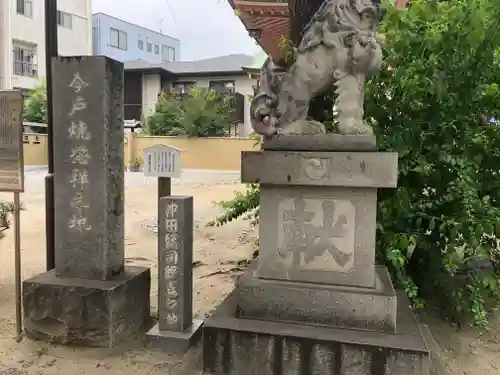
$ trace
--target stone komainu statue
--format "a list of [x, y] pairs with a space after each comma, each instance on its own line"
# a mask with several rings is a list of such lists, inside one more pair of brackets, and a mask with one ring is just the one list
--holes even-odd
[[251, 105], [251, 121], [253, 129], [261, 135], [271, 136], [277, 133], [288, 134], [307, 134], [322, 133], [326, 130], [322, 124], [306, 120], [310, 101], [318, 94], [322, 93], [330, 87], [335, 86], [336, 99], [332, 106], [337, 113], [338, 133], [343, 134], [372, 134], [373, 130], [363, 122], [363, 109], [365, 80], [367, 76], [379, 71], [382, 60], [381, 42], [384, 38], [376, 32], [381, 13], [378, 0], [325, 0], [305, 28], [298, 48], [295, 61], [281, 79], [278, 78], [272, 58], [268, 58], [262, 67], [259, 86]]

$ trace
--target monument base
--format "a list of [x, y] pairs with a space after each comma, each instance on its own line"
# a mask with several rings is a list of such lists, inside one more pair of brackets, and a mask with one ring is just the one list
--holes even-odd
[[430, 362], [429, 351], [405, 293], [398, 293], [398, 306], [397, 333], [384, 333], [343, 328], [335, 328], [293, 323], [276, 322], [238, 318], [234, 318], [235, 296], [234, 292], [227, 297], [210, 318], [205, 321], [203, 331], [203, 373], [213, 375], [276, 375], [291, 374], [352, 375], [356, 374], [377, 375], [428, 375]]
[[137, 267], [126, 267], [124, 272], [110, 280], [105, 281], [81, 279], [61, 278], [56, 276], [55, 270], [49, 271], [24, 281], [23, 288], [24, 326], [26, 335], [31, 339], [63, 344], [72, 344], [96, 347], [113, 347], [118, 343], [141, 334], [149, 328], [151, 323], [150, 308], [150, 287], [151, 277], [149, 268]]
[[198, 340], [201, 336], [203, 321], [194, 319], [192, 324], [185, 332], [163, 331], [159, 330], [159, 322], [146, 334], [148, 342], [148, 346], [152, 348], [156, 348], [170, 353], [185, 354], [191, 346], [195, 345]]
[[375, 267], [375, 283], [374, 288], [355, 287], [288, 281], [257, 278], [257, 262], [253, 262], [246, 273], [239, 277], [236, 284], [235, 295], [236, 317], [310, 324], [316, 324], [390, 332], [396, 332], [397, 296], [388, 272], [384, 266]]

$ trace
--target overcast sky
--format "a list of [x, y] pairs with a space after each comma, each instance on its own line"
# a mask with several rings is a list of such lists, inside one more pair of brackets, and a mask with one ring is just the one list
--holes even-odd
[[218, 56], [237, 53], [254, 54], [257, 49], [256, 43], [252, 40], [226, 0], [93, 0], [93, 13], [102, 12], [135, 24], [157, 31], [161, 31], [166, 34], [181, 40], [181, 60], [193, 60]]

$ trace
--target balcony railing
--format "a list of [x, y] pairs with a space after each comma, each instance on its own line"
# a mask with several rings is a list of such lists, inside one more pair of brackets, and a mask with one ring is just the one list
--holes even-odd
[[14, 60], [13, 63], [13, 72], [15, 75], [31, 77], [37, 77], [38, 75], [37, 64], [29, 62]]

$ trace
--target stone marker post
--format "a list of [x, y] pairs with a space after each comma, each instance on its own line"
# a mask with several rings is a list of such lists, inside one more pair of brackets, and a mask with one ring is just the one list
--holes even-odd
[[192, 305], [192, 295], [193, 283], [192, 268], [193, 246], [193, 197], [181, 196], [162, 197], [159, 204], [160, 210], [158, 221], [158, 312], [159, 323], [147, 333], [151, 345], [170, 351], [185, 353], [200, 336], [202, 321], [193, 320]]
[[28, 336], [57, 342], [101, 346], [110, 346], [146, 328], [150, 318], [149, 309], [150, 270], [142, 267], [124, 267], [124, 140], [123, 117], [123, 64], [105, 57], [93, 56], [55, 58], [52, 65], [54, 76], [53, 88], [55, 169], [54, 180], [55, 202], [55, 249], [56, 269], [37, 276], [24, 282], [25, 325]]
[[[54, 135], [54, 144], [59, 156], [54, 160], [55, 175], [54, 179], [55, 203], [55, 220], [56, 274], [62, 277], [77, 277], [101, 280], [106, 280], [124, 270], [124, 202], [123, 197], [124, 175], [123, 150], [124, 134], [122, 130], [123, 116], [121, 109], [123, 105], [123, 77], [117, 63], [103, 60], [94, 61], [86, 59], [79, 61], [57, 60], [54, 64], [59, 79], [54, 84], [55, 107], [60, 109], [54, 113], [54, 120], [58, 130]], [[93, 75], [100, 71], [106, 73], [105, 82], [109, 88], [91, 81]], [[109, 90], [109, 96], [105, 96], [104, 103], [100, 94], [103, 88]]]

